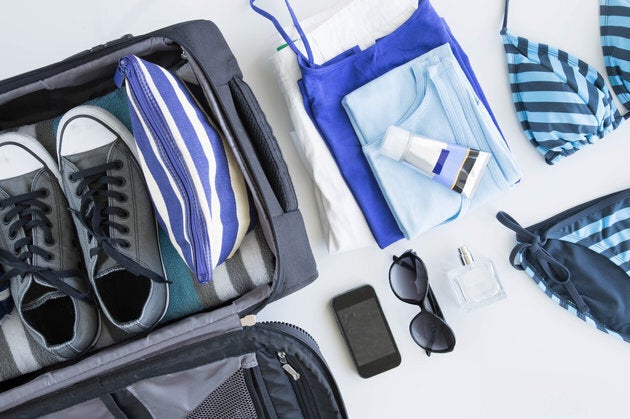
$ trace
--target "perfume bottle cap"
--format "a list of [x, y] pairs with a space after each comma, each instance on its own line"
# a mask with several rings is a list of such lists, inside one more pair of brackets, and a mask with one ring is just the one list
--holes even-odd
[[458, 248], [458, 249], [460, 260], [461, 261], [463, 265], [467, 265], [473, 263], [474, 259], [471, 253], [467, 247], [466, 246], [462, 246]]

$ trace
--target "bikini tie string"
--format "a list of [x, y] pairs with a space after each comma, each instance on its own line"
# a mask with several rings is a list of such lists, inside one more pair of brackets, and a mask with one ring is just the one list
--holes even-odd
[[541, 240], [540, 236], [524, 228], [509, 215], [501, 211], [496, 216], [499, 222], [516, 233], [517, 244], [512, 250], [510, 254], [510, 262], [515, 269], [524, 270], [527, 268], [521, 263], [525, 260], [530, 264], [535, 261], [545, 274], [545, 278], [564, 286], [579, 311], [583, 313], [588, 313], [590, 309], [581, 296], [575, 287], [571, 279], [570, 271], [560, 262], [553, 257], [544, 247], [547, 239]]

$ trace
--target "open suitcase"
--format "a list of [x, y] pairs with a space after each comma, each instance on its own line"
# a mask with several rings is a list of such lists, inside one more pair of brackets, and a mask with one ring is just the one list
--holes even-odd
[[93, 48], [55, 64], [0, 82], [0, 132], [56, 117], [70, 108], [115, 91], [113, 77], [119, 57], [132, 53], [167, 68], [188, 66], [196, 78], [208, 113], [219, 127], [236, 157], [256, 207], [258, 222], [273, 259], [269, 282], [258, 286], [216, 307], [163, 324], [149, 332], [70, 360], [0, 382], [0, 417], [134, 418], [157, 417], [167, 418], [322, 417], [346, 417], [342, 397], [316, 344], [308, 334], [293, 325], [281, 323], [256, 324], [254, 315], [268, 303], [299, 289], [316, 279], [317, 272], [289, 174], [273, 134], [252, 92], [243, 79], [236, 61], [219, 30], [212, 22], [199, 20], [182, 23], [140, 36], [128, 36]]

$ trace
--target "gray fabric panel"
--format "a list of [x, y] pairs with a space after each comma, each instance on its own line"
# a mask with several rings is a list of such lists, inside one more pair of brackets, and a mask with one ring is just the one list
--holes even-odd
[[267, 299], [271, 293], [271, 285], [263, 285], [257, 287], [251, 291], [238, 298], [233, 304], [236, 308], [237, 312], [246, 312], [252, 307], [256, 304]]
[[127, 388], [149, 411], [153, 418], [162, 419], [183, 418], [194, 409], [212, 392], [241, 368], [250, 368], [257, 365], [255, 354], [248, 354], [240, 357], [228, 358], [223, 361], [172, 374], [153, 378], [141, 381]]
[[88, 418], [93, 419], [118, 419], [111, 413], [101, 399], [95, 399], [71, 407], [67, 409], [39, 417], [42, 419], [84, 419]]
[[111, 394], [104, 394], [99, 398], [109, 411], [112, 416], [117, 419], [128, 419], [128, 417], [120, 408], [114, 399]]
[[315, 260], [311, 251], [302, 216], [299, 211], [293, 211], [274, 217], [272, 225], [274, 230], [274, 237], [276, 237], [276, 242], [278, 257], [282, 262], [283, 266], [282, 270], [284, 278], [280, 278], [277, 280], [283, 280], [282, 288], [277, 289], [272, 297], [273, 301], [281, 298], [304, 287], [316, 279], [318, 275]]
[[139, 55], [146, 55], [156, 51], [179, 49], [179, 47], [168, 45], [165, 39], [153, 37], [134, 44], [123, 50], [118, 51], [69, 70], [58, 74], [47, 79], [30, 84], [0, 95], [0, 105], [4, 104], [16, 98], [38, 90], [44, 89], [49, 90], [71, 86], [76, 86], [86, 82], [92, 79], [92, 73], [106, 66], [115, 64], [122, 55], [132, 54]]
[[152, 419], [153, 416], [144, 404], [127, 389], [123, 389], [116, 391], [111, 395], [113, 400], [115, 401], [121, 413], [130, 418], [137, 419]]
[[175, 72], [179, 78], [190, 84], [199, 85], [199, 81], [198, 81], [190, 64], [186, 63], [180, 67], [175, 70]]
[[240, 320], [236, 312], [235, 306], [231, 305], [213, 311], [192, 316], [161, 328], [152, 332], [144, 338], [106, 349], [75, 364], [59, 370], [54, 371], [38, 377], [26, 384], [19, 386], [0, 394], [0, 406], [6, 409], [16, 406], [38, 397], [68, 386], [72, 384], [92, 377], [101, 375], [131, 361], [180, 346], [183, 342], [192, 343], [213, 336], [220, 335], [236, 329], [241, 329]]

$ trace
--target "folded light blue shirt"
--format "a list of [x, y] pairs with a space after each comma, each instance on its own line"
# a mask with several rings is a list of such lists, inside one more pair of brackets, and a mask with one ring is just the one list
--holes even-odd
[[[345, 96], [341, 102], [362, 145], [362, 149], [390, 208], [403, 234], [410, 239], [435, 226], [452, 220], [464, 214], [468, 209], [485, 201], [497, 192], [508, 190], [520, 179], [521, 174], [510, 150], [487, 110], [477, 96], [455, 58], [448, 44], [444, 44], [392, 70]], [[379, 152], [386, 130], [392, 124], [412, 132], [441, 141], [454, 143], [492, 153], [492, 157], [472, 200], [439, 184], [406, 163], [388, 158]]]

